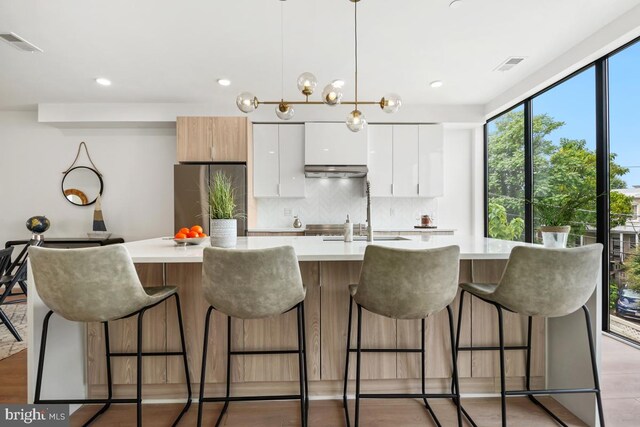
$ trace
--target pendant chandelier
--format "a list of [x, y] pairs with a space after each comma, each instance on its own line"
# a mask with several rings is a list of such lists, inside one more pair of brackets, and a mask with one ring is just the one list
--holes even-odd
[[[355, 99], [351, 101], [343, 100], [342, 83], [336, 80], [326, 86], [322, 93], [322, 101], [313, 101], [308, 99], [314, 92], [318, 83], [316, 78], [312, 73], [306, 72], [301, 74], [297, 80], [297, 87], [305, 97], [302, 101], [285, 101], [283, 94], [280, 101], [261, 101], [253, 94], [249, 92], [243, 92], [236, 98], [236, 104], [241, 111], [245, 113], [253, 112], [260, 105], [275, 105], [276, 115], [283, 120], [290, 120], [294, 115], [294, 105], [323, 105], [334, 106], [342, 104], [355, 106], [347, 117], [346, 124], [351, 131], [358, 132], [367, 124], [365, 116], [359, 109], [359, 105], [378, 105], [385, 113], [394, 113], [398, 111], [402, 103], [401, 97], [395, 94], [386, 94], [378, 101], [359, 101], [358, 96], [358, 36], [357, 7], [359, 0], [348, 0], [354, 3], [354, 30], [355, 88]], [[282, 76], [284, 71], [284, 41], [283, 31], [281, 31], [282, 43]], [[283, 26], [283, 17], [281, 8], [281, 26]]]

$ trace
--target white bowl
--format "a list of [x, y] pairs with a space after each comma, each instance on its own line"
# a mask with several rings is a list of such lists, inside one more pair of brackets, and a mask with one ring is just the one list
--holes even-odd
[[208, 237], [202, 237], [200, 238], [190, 238], [178, 239], [174, 238], [173, 241], [180, 245], [198, 245], [202, 243], [208, 239]]

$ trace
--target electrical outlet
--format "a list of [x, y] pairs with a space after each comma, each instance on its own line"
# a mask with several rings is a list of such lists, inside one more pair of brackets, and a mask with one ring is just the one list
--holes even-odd
[[284, 216], [287, 217], [293, 216], [292, 215], [292, 209], [290, 208], [284, 208]]

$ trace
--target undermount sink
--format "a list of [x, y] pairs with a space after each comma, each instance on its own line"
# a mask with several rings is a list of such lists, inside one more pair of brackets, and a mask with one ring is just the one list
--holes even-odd
[[[405, 237], [399, 236], [377, 236], [372, 239], [375, 241], [398, 241], [411, 240]], [[343, 241], [345, 237], [341, 236], [325, 236], [322, 241]], [[364, 236], [353, 236], [353, 241], [366, 241], [368, 237]]]

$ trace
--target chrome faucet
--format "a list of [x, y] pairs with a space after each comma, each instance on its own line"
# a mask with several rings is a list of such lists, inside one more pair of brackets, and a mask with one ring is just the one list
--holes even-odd
[[366, 187], [367, 209], [367, 220], [366, 218], [367, 226], [367, 242], [373, 242], [373, 233], [371, 221], [371, 206], [370, 187], [371, 185], [369, 180], [366, 180]]

